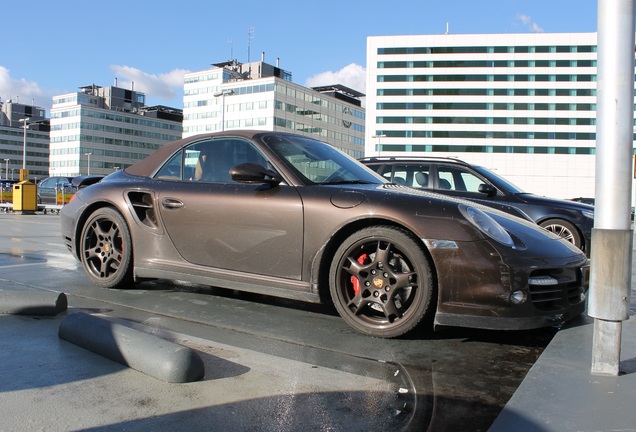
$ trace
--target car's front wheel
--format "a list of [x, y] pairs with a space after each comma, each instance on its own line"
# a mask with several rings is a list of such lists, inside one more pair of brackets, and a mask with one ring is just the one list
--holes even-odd
[[581, 237], [577, 229], [574, 225], [567, 221], [559, 219], [548, 219], [548, 220], [541, 222], [540, 226], [557, 235], [567, 240], [573, 244], [580, 249], [582, 249], [582, 242]]
[[96, 210], [87, 220], [82, 230], [80, 246], [81, 250], [81, 260], [85, 270], [94, 284], [109, 288], [129, 288], [133, 285], [132, 242], [128, 227], [123, 217], [115, 209], [106, 207]]
[[394, 227], [380, 226], [362, 229], [348, 237], [336, 251], [330, 270], [330, 289], [333, 302], [338, 312], [347, 323], [360, 332], [373, 336], [387, 338], [400, 336], [414, 329], [425, 317], [430, 307], [434, 291], [431, 269], [427, 258], [421, 248], [407, 231]]

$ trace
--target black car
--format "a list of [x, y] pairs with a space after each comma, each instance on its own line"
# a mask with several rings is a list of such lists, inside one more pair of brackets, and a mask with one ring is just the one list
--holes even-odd
[[574, 198], [570, 200], [573, 201], [591, 205], [593, 206], [595, 204], [595, 200], [594, 198], [578, 197], [579, 198]]
[[[573, 198], [569, 201], [572, 201], [587, 204], [594, 206], [595, 204], [595, 198], [581, 197], [576, 197], [578, 198]], [[631, 206], [631, 219], [633, 222], [635, 215], [635, 208]]]
[[594, 213], [594, 206], [571, 201], [544, 197], [525, 192], [486, 168], [478, 166], [453, 158], [413, 157], [368, 157], [359, 160], [392, 182], [417, 188], [433, 190], [446, 195], [470, 200], [514, 214], [513, 209], [506, 209], [505, 205], [516, 207], [524, 212], [539, 225], [570, 241], [589, 255]]
[[570, 243], [528, 221], [482, 205], [393, 184], [325, 142], [299, 135], [275, 132], [235, 130], [189, 137], [166, 145], [136, 164], [111, 174], [89, 187], [81, 188], [61, 211], [61, 234], [68, 249], [81, 262], [89, 281], [106, 288], [132, 288], [135, 282], [159, 278], [185, 281], [306, 301], [332, 303], [351, 328], [376, 337], [398, 337], [423, 324], [499, 329], [527, 329], [557, 324], [583, 313], [588, 283], [588, 258]]
[[60, 176], [46, 178], [39, 182], [37, 188], [38, 200], [38, 204], [63, 204], [63, 201], [68, 202], [69, 197], [65, 196], [63, 199], [60, 194], [67, 194], [75, 192], [72, 183], [72, 177]]

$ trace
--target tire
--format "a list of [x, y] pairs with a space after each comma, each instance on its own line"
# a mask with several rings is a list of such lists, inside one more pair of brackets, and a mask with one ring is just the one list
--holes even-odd
[[573, 244], [581, 250], [583, 246], [581, 237], [577, 228], [571, 223], [567, 221], [560, 219], [549, 219], [540, 223], [540, 226], [553, 233], [567, 240]]
[[112, 208], [107, 207], [96, 210], [87, 220], [82, 230], [80, 242], [81, 254], [81, 261], [86, 272], [93, 283], [99, 286], [107, 288], [130, 288], [134, 285], [132, 255], [132, 243], [129, 229], [124, 219], [119, 212]]
[[386, 226], [377, 226], [363, 229], [354, 233], [345, 240], [336, 251], [330, 268], [329, 279], [330, 292], [334, 305], [341, 316], [350, 326], [362, 333], [376, 337], [391, 338], [403, 335], [416, 328], [430, 311], [434, 290], [431, 269], [429, 262], [421, 248], [411, 236], [403, 229]]

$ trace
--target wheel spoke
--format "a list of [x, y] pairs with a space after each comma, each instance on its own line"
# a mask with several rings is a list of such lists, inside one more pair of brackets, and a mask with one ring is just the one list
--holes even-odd
[[[113, 256], [106, 258], [104, 264], [106, 271], [111, 270], [112, 270], [112, 273], [116, 272], [119, 267], [120, 262], [117, 257]], [[107, 276], [111, 274], [111, 272], [108, 272]]]
[[108, 238], [113, 242], [113, 246], [115, 244], [114, 240], [119, 238], [119, 230], [116, 224], [112, 223], [110, 228], [108, 232]]
[[398, 319], [402, 317], [402, 313], [397, 307], [395, 303], [395, 297], [396, 297], [395, 293], [392, 293], [387, 302], [383, 305], [383, 309], [385, 313], [386, 318], [390, 321], [394, 318], [398, 318]]
[[348, 305], [350, 310], [352, 309], [351, 306], [353, 306], [353, 311], [355, 315], [360, 315], [368, 306], [368, 299], [364, 298], [361, 294], [357, 294], [353, 299], [352, 298]]
[[393, 245], [391, 243], [387, 243], [386, 248], [382, 249], [382, 243], [378, 242], [376, 250], [375, 261], [375, 262], [380, 263], [387, 265], [387, 264], [389, 260], [389, 255]]
[[100, 247], [98, 246], [93, 246], [95, 247], [90, 247], [86, 249], [85, 250], [85, 255], [86, 259], [91, 260], [96, 259], [100, 259], [100, 252], [99, 254]]
[[344, 270], [345, 270], [353, 276], [358, 277], [359, 277], [364, 267], [365, 268], [369, 266], [363, 265], [365, 266], [362, 265], [356, 260], [351, 257], [348, 257], [347, 260], [348, 265], [343, 266]]
[[547, 227], [547, 229], [560, 237], [565, 239], [571, 242], [574, 242], [574, 237], [572, 232], [565, 227], [564, 226], [556, 225], [551, 225]]
[[100, 221], [95, 221], [95, 223], [91, 226], [93, 232], [96, 236], [98, 238], [103, 238], [107, 236], [107, 232], [102, 228]]
[[399, 273], [392, 275], [396, 280], [395, 288], [397, 289], [401, 288], [417, 286], [413, 279], [417, 272], [409, 272], [407, 273]]

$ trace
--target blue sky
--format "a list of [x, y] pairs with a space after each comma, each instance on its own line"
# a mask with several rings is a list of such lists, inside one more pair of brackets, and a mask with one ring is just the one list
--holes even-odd
[[0, 52], [0, 99], [41, 106], [49, 111], [52, 96], [77, 91], [78, 87], [93, 84], [104, 86], [114, 85], [116, 78], [118, 86], [143, 91], [148, 105], [160, 104], [182, 108], [183, 72], [204, 70], [212, 64], [234, 58], [241, 62], [248, 62], [248, 42], [251, 61], [259, 60], [263, 51], [267, 63], [274, 64], [280, 58], [280, 67], [291, 72], [295, 83], [307, 86], [340, 83], [365, 92], [366, 38], [370, 36], [444, 33], [448, 22], [450, 33], [463, 34], [481, 33], [578, 32], [595, 32], [597, 28], [597, 0], [485, 0], [355, 1], [249, 0], [235, 1], [191, 0], [170, 1], [166, 0], [33, 0], [2, 2], [2, 41]]

